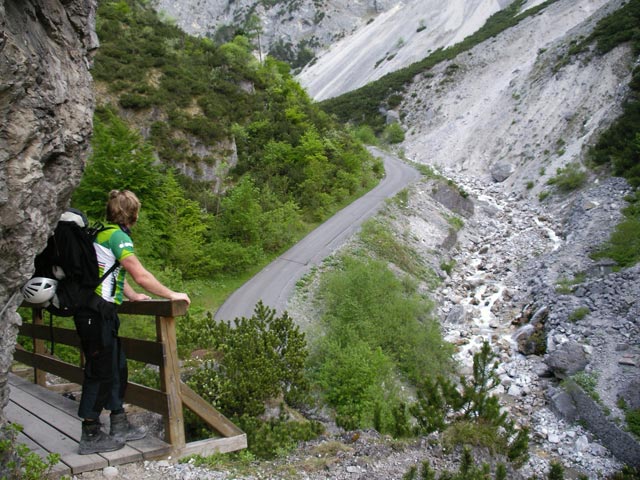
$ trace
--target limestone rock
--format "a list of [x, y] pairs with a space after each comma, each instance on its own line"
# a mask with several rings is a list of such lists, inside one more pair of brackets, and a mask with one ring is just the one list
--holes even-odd
[[[0, 313], [0, 407], [4, 407], [8, 401], [7, 374], [12, 359], [16, 336], [16, 325], [19, 320], [14, 308], [21, 302], [20, 287], [33, 273], [33, 257], [43, 248], [59, 214], [68, 204], [71, 194], [79, 182], [88, 152], [94, 103], [89, 53], [98, 46], [94, 28], [96, 0], [41, 1], [35, 0], [14, 1], [0, 0], [0, 156]], [[4, 414], [0, 414], [0, 424], [4, 419]]]
[[515, 170], [514, 166], [509, 163], [495, 163], [491, 168], [490, 172], [493, 180], [498, 183], [503, 182], [510, 177]]

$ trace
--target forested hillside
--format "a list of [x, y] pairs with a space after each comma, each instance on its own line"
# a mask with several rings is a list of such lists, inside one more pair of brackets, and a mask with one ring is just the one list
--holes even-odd
[[372, 186], [382, 172], [381, 167], [347, 131], [311, 103], [304, 90], [292, 79], [287, 65], [267, 57], [261, 64], [252, 54], [252, 46], [245, 37], [237, 37], [230, 43], [218, 45], [209, 40], [191, 37], [160, 18], [141, 1], [101, 1], [97, 21], [97, 31], [101, 44], [92, 69], [98, 93], [92, 156], [74, 199], [75, 205], [88, 211], [93, 218], [100, 218], [106, 192], [112, 188], [130, 188], [140, 195], [144, 208], [136, 239], [140, 255], [187, 278], [207, 277], [223, 273], [239, 273], [287, 247], [308, 228]]

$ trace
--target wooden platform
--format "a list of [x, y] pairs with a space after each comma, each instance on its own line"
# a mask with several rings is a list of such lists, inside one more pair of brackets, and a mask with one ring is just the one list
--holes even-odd
[[32, 451], [45, 458], [48, 453], [59, 453], [62, 459], [53, 469], [55, 476], [71, 475], [115, 465], [165, 457], [169, 455], [172, 449], [170, 445], [159, 439], [152, 437], [130, 442], [123, 448], [117, 451], [99, 454], [78, 455], [78, 444], [81, 433], [81, 421], [77, 415], [78, 404], [74, 401], [10, 373], [9, 377], [10, 391], [10, 400], [5, 410], [8, 420], [23, 427], [23, 431], [18, 437], [18, 442], [26, 444]]

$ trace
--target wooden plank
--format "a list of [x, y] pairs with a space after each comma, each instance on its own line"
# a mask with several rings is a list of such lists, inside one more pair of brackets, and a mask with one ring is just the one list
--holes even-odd
[[10, 396], [13, 396], [17, 389], [19, 389], [44, 401], [50, 406], [77, 418], [78, 403], [55, 392], [13, 375], [9, 375], [9, 383], [11, 387], [11, 391]]
[[140, 461], [144, 458], [141, 452], [129, 445], [125, 445], [124, 447], [118, 450], [110, 452], [104, 452], [99, 455], [108, 460], [109, 465], [113, 466]]
[[[46, 461], [49, 453], [33, 440], [22, 433], [18, 433], [16, 439], [16, 443], [26, 445], [30, 451], [36, 454], [44, 460]], [[50, 468], [48, 478], [59, 478], [63, 476], [67, 476], [71, 474], [71, 468], [60, 460]]]
[[[144, 386], [129, 381], [125, 395], [125, 402], [135, 405], [162, 415], [167, 415], [168, 409], [167, 404], [168, 402], [166, 393]], [[26, 357], [20, 361], [31, 362], [34, 355], [29, 352], [22, 351], [21, 357]], [[71, 366], [80, 372], [79, 375], [83, 375], [81, 368]], [[24, 384], [35, 385], [23, 379]], [[16, 383], [15, 376], [11, 376]], [[28, 388], [21, 385], [22, 389]], [[79, 384], [81, 384], [82, 379], [81, 377]], [[37, 392], [32, 389], [31, 392]], [[65, 363], [63, 362], [56, 361], [60, 363]]]
[[217, 453], [226, 453], [236, 451], [247, 448], [247, 443], [246, 434], [225, 438], [209, 439], [188, 443], [179, 453], [180, 458], [192, 455], [197, 455], [208, 456]]
[[167, 317], [175, 317], [185, 315], [188, 309], [187, 301], [181, 300], [153, 299], [151, 300], [139, 301], [135, 302], [125, 301], [118, 308], [118, 312], [126, 314], [158, 316]]
[[[57, 430], [62, 432], [76, 442], [80, 442], [81, 432], [81, 421], [77, 417], [69, 415], [62, 411], [52, 413], [53, 406], [49, 405], [44, 399], [37, 398], [18, 388], [14, 388], [11, 392], [11, 400], [33, 415]], [[146, 441], [139, 441], [137, 445], [132, 442], [117, 451], [100, 453], [106, 459], [109, 465], [118, 465], [133, 462], [140, 461], [144, 458], [157, 457], [162, 455], [171, 450], [171, 446], [157, 439], [150, 439]], [[108, 420], [103, 422], [105, 432], [108, 427]], [[103, 415], [107, 420], [109, 415]]]
[[125, 402], [132, 404], [165, 416], [169, 415], [169, 409], [168, 404], [169, 402], [167, 393], [131, 382], [129, 382], [125, 394]]
[[[11, 400], [30, 412], [35, 416], [47, 422], [55, 428], [62, 431], [76, 441], [80, 441], [81, 429], [81, 422], [76, 413], [79, 405], [74, 401], [24, 380], [11, 375], [10, 379], [11, 391]], [[149, 437], [144, 439], [132, 442], [128, 442], [128, 446], [115, 452], [105, 452], [100, 455], [108, 460], [110, 465], [116, 465], [146, 459], [158, 458], [169, 454], [172, 447], [161, 440], [154, 437]], [[108, 426], [108, 414], [104, 414], [101, 419], [104, 425]], [[52, 408], [61, 411], [58, 413], [51, 413]]]
[[49, 341], [53, 338], [54, 343], [80, 347], [80, 340], [75, 330], [66, 328], [25, 323], [19, 327], [19, 334], [35, 338]]
[[83, 379], [83, 372], [82, 368], [60, 360], [50, 355], [40, 355], [20, 349], [16, 348], [14, 355], [14, 359], [26, 364], [51, 373], [58, 376], [75, 383], [82, 383]]
[[95, 454], [87, 455], [78, 455], [78, 444], [69, 437], [52, 427], [42, 422], [30, 413], [13, 402], [10, 402], [5, 408], [6, 417], [12, 422], [22, 425], [24, 434], [39, 444], [47, 451], [60, 454], [63, 462], [71, 468], [72, 473], [76, 474], [86, 471], [100, 469], [108, 466], [107, 460], [99, 455]]
[[[38, 355], [21, 349], [17, 349], [14, 353], [14, 358], [28, 365], [37, 366], [46, 371], [75, 383], [82, 384], [84, 375], [83, 370], [81, 368], [59, 360], [49, 355]], [[166, 415], [168, 411], [168, 405], [167, 394], [157, 390], [130, 382], [129, 381], [125, 395], [125, 401], [162, 415]]]
[[123, 349], [127, 359], [139, 361], [147, 364], [160, 365], [164, 356], [164, 347], [162, 343], [146, 340], [142, 340], [124, 337], [120, 337]]
[[11, 400], [30, 413], [35, 417], [39, 419], [63, 433], [76, 442], [80, 442], [81, 430], [81, 422], [77, 415], [57, 409], [42, 399], [34, 396], [20, 389], [16, 388], [11, 391], [10, 396]]
[[[118, 308], [119, 313], [140, 315], [161, 316], [169, 316], [173, 317], [185, 315], [188, 309], [187, 301], [182, 300], [153, 299], [135, 302], [127, 301], [123, 302]], [[23, 301], [20, 307], [31, 308], [34, 310], [42, 312], [43, 309], [33, 304]]]
[[203, 399], [187, 385], [180, 380], [180, 390], [183, 403], [196, 414], [219, 433], [225, 437], [232, 437], [240, 435], [244, 433], [221, 413]]
[[[37, 339], [52, 340], [57, 344], [62, 344], [80, 348], [80, 340], [75, 330], [66, 328], [45, 326], [26, 323], [19, 328], [19, 334]], [[128, 359], [139, 361], [155, 365], [160, 365], [163, 355], [163, 345], [158, 342], [121, 337], [122, 345]], [[44, 353], [44, 346], [41, 353]]]
[[147, 460], [151, 460], [161, 458], [165, 458], [172, 453], [172, 449], [171, 445], [155, 437], [149, 435], [142, 439], [128, 442], [132, 447], [141, 452], [144, 459]]
[[167, 394], [168, 406], [168, 415], [164, 416], [165, 440], [178, 450], [182, 449], [185, 444], [185, 439], [183, 409], [180, 391], [180, 370], [176, 336], [175, 319], [167, 317], [157, 317], [156, 322], [157, 340], [166, 345], [163, 363], [160, 367], [160, 372], [161, 390]]

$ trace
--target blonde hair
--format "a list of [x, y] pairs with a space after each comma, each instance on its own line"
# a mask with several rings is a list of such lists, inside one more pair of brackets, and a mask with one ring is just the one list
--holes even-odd
[[135, 194], [128, 190], [112, 190], [109, 194], [109, 198], [106, 207], [106, 221], [122, 225], [131, 226], [136, 223], [141, 206], [141, 202]]

